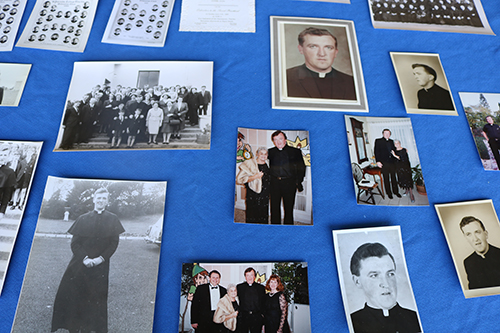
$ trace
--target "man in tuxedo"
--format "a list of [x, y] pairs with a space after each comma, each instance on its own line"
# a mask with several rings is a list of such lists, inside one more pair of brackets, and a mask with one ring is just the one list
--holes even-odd
[[251, 266], [244, 271], [245, 280], [246, 281], [237, 285], [237, 293], [240, 302], [239, 307], [239, 314], [241, 314], [241, 320], [238, 324], [239, 332], [244, 333], [255, 333], [259, 333], [262, 331], [263, 321], [263, 316], [265, 296], [266, 294], [264, 286], [256, 282], [255, 283], [256, 272]]
[[382, 169], [383, 178], [386, 195], [391, 199], [393, 198], [393, 194], [400, 198], [401, 198], [396, 177], [396, 159], [391, 152], [396, 150], [393, 139], [390, 139], [391, 133], [390, 129], [385, 129], [382, 131], [383, 137], [375, 140], [375, 156], [378, 167]]
[[287, 79], [287, 89], [288, 97], [315, 98], [350, 100], [356, 100], [356, 95], [354, 81], [352, 76], [341, 72], [333, 68], [333, 63], [338, 52], [337, 38], [331, 32], [326, 29], [310, 27], [301, 32], [298, 37], [298, 52], [304, 56], [305, 63], [299, 66], [287, 69], [286, 75]]
[[198, 286], [194, 294], [191, 309], [191, 326], [195, 329], [196, 333], [220, 333], [224, 332], [224, 328], [223, 324], [216, 324], [213, 320], [214, 314], [220, 299], [226, 295], [226, 288], [219, 285], [221, 274], [216, 270], [212, 270], [209, 274], [209, 283]]
[[199, 94], [200, 96], [200, 115], [207, 115], [208, 104], [209, 105], [211, 101], [211, 94], [210, 92], [206, 90], [206, 86], [202, 86]]
[[269, 154], [271, 182], [270, 186], [271, 208], [271, 224], [281, 224], [281, 202], [283, 199], [284, 213], [284, 224], [293, 225], [294, 221], [293, 213], [296, 191], [303, 191], [302, 181], [305, 175], [306, 169], [301, 150], [287, 145], [287, 138], [284, 132], [277, 130], [270, 136], [275, 146], [267, 151]]
[[365, 307], [350, 314], [354, 333], [377, 333], [381, 332], [388, 333], [396, 332], [417, 333], [422, 331], [420, 325], [418, 317], [415, 311], [401, 307], [397, 301], [397, 282], [396, 266], [394, 258], [384, 245], [377, 243], [365, 243], [359, 247], [352, 255], [350, 263], [350, 269], [353, 281], [357, 288], [362, 289], [366, 300]]

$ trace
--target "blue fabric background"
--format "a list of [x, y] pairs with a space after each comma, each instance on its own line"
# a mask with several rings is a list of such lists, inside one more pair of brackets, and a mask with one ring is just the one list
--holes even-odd
[[[113, 5], [112, 0], [101, 0], [86, 50], [83, 54], [22, 48], [0, 54], [0, 62], [33, 63], [32, 69], [19, 107], [0, 107], [0, 138], [12, 140], [44, 140], [44, 145], [0, 302], [0, 332], [9, 332], [13, 321], [47, 176], [168, 181], [164, 231], [155, 319], [155, 332], [176, 332], [179, 318], [179, 298], [181, 267], [183, 262], [305, 261], [309, 263], [311, 322], [313, 332], [347, 332], [330, 230], [373, 226], [401, 225], [407, 264], [423, 327], [426, 332], [498, 332], [498, 312], [500, 296], [465, 299], [433, 204], [488, 198], [499, 208], [500, 172], [483, 171], [458, 95], [458, 91], [499, 92], [498, 72], [500, 43], [497, 36], [372, 29], [367, 0], [352, 0], [350, 5], [319, 2], [280, 0], [256, 1], [256, 33], [200, 33], [178, 32], [182, 1], [176, 1], [164, 49], [104, 44], [100, 42]], [[385, 207], [357, 206], [353, 187], [343, 112], [314, 112], [271, 109], [269, 15], [314, 17], [353, 20], [356, 28], [370, 111], [369, 116], [407, 116], [389, 55], [389, 51], [439, 53], [460, 116], [411, 115], [431, 207]], [[208, 151], [162, 151], [52, 152], [55, 142], [75, 61], [99, 61], [103, 60], [214, 60], [212, 149]], [[233, 219], [236, 132], [237, 126], [255, 128], [303, 129], [310, 133], [312, 167], [314, 227], [288, 227], [234, 224]], [[483, 5], [493, 31], [500, 33], [500, 8], [497, 1], [483, 0]], [[29, 0], [21, 26], [22, 30], [36, 1]]]

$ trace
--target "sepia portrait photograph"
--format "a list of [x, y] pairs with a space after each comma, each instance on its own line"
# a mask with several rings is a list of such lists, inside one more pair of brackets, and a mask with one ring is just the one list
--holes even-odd
[[54, 151], [72, 150], [74, 151], [132, 149], [210, 149], [212, 105], [213, 62], [76, 62]]
[[31, 64], [0, 63], [0, 106], [18, 106], [27, 80], [31, 68]]
[[487, 93], [459, 92], [459, 94], [469, 126], [483, 166], [484, 170], [500, 170], [500, 125], [500, 93]]
[[345, 122], [349, 146], [348, 146], [357, 203], [362, 205], [399, 206], [428, 206], [429, 202], [410, 118], [366, 117], [351, 115], [345, 115]]
[[500, 224], [492, 200], [479, 200], [473, 201], [442, 204], [435, 205], [436, 210], [451, 253], [464, 295], [467, 298], [500, 294]]
[[272, 107], [278, 109], [290, 109], [336, 111], [369, 112], [355, 30], [353, 21], [294, 17], [281, 17], [271, 16], [271, 45]]
[[480, 0], [368, 0], [372, 23], [374, 28], [432, 31], [483, 34], [495, 35], [490, 27]]
[[298, 130], [270, 130], [243, 128], [238, 128], [236, 164], [235, 213], [235, 222], [245, 223], [281, 225], [313, 225], [311, 166], [309, 135], [308, 131]]
[[6, 276], [11, 256], [23, 216], [32, 181], [42, 146], [42, 142], [16, 141], [0, 141], [0, 293], [1, 293]]
[[95, 180], [48, 177], [45, 191], [12, 331], [16, 333], [36, 332], [152, 332], [166, 190], [166, 182]]
[[398, 81], [407, 113], [414, 114], [457, 115], [458, 115], [443, 68], [440, 61], [438, 54], [411, 53], [390, 52], [391, 57]]
[[179, 333], [198, 332], [216, 333], [223, 332], [276, 332], [289, 333], [294, 332], [311, 333], [308, 279], [308, 266], [306, 262], [262, 262], [260, 263], [184, 263], [182, 269], [179, 322]]
[[438, 54], [410, 53], [390, 52], [391, 57], [398, 81], [406, 110], [410, 114], [458, 115], [444, 71]]
[[399, 226], [365, 228], [333, 231], [333, 239], [338, 272], [345, 311], [350, 333], [358, 333], [402, 332], [413, 333], [423, 332], [406, 264], [401, 235]]

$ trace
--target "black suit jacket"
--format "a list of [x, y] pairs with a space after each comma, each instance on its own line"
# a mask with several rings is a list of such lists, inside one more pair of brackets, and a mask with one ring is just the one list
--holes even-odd
[[383, 165], [389, 163], [394, 163], [397, 161], [396, 160], [393, 155], [392, 156], [391, 150], [396, 150], [393, 139], [386, 140], [388, 141], [386, 142], [385, 138], [379, 138], [375, 140], [375, 147], [374, 152], [375, 154], [375, 158], [377, 162], [381, 162]]
[[[302, 154], [300, 149], [285, 145], [283, 151], [287, 153], [289, 161], [289, 166], [292, 173], [292, 176], [295, 180], [296, 184], [302, 183], [304, 176], [305, 178], [306, 167], [303, 159]], [[276, 163], [276, 157], [279, 152], [278, 148], [274, 147], [268, 150], [269, 155], [270, 167], [270, 174], [273, 176], [279, 176], [278, 171], [279, 166]]]
[[[264, 304], [266, 292], [265, 291], [265, 287], [257, 282], [253, 283], [251, 288], [247, 282], [244, 282], [237, 285], [237, 292], [240, 303], [240, 311], [246, 312], [251, 311], [255, 314], [262, 314], [264, 309]], [[257, 308], [251, 307], [249, 303], [248, 298], [253, 292], [256, 295], [258, 300], [257, 304]]]
[[[303, 63], [303, 65], [291, 68], [287, 70], [287, 89], [289, 97], [322, 98], [348, 100], [356, 100], [356, 95], [353, 77], [338, 71], [332, 68], [331, 72], [327, 74], [325, 78], [320, 79], [317, 73], [310, 71]], [[316, 84], [321, 80], [330, 80], [332, 89], [328, 96], [322, 96]]]
[[[209, 323], [213, 321], [213, 316], [211, 311], [210, 290], [210, 284], [206, 283], [197, 287], [195, 293], [193, 297], [191, 309], [191, 325], [196, 323], [201, 324]], [[225, 288], [219, 285], [220, 298], [224, 297], [227, 293]]]

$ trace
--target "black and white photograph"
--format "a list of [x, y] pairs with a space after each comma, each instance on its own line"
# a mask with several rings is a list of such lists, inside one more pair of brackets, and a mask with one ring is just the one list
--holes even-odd
[[407, 113], [411, 114], [458, 115], [448, 83], [438, 54], [420, 53], [412, 53], [390, 52], [391, 57]]
[[18, 106], [23, 93], [26, 82], [32, 65], [30, 64], [1, 63], [0, 63], [0, 106], [11, 106], [16, 107]]
[[37, 0], [32, 12], [16, 45], [22, 47], [61, 51], [80, 52], [84, 52], [90, 33], [93, 24], [95, 13], [97, 8], [98, 0], [75, 0], [71, 1], [61, 0]]
[[482, 165], [485, 170], [500, 170], [500, 155], [499, 151], [500, 147], [500, 116], [500, 93], [494, 93], [459, 92], [460, 99], [472, 134], [473, 139], [478, 151]]
[[362, 70], [356, 35], [353, 21], [296, 17], [283, 17], [271, 16], [271, 57], [272, 107], [278, 109], [285, 109], [368, 112], [368, 107]]
[[465, 298], [493, 295], [500, 295], [500, 224], [492, 200], [470, 201], [435, 205], [449, 248]]
[[179, 333], [196, 332], [244, 332], [289, 333], [294, 332], [311, 333], [308, 279], [308, 266], [306, 262], [261, 262], [259, 263], [183, 263], [182, 270], [180, 304]]
[[235, 222], [244, 223], [282, 225], [313, 225], [311, 166], [309, 135], [308, 131], [300, 130], [273, 130], [238, 128], [237, 142], [236, 169], [235, 208], [234, 218]]
[[133, 149], [210, 149], [212, 105], [213, 62], [78, 62], [76, 61], [56, 144], [54, 151], [74, 150], [73, 151]]
[[480, 0], [368, 0], [372, 23], [374, 28], [449, 32], [483, 34], [494, 34], [490, 27]]
[[23, 216], [32, 181], [42, 146], [42, 142], [14, 141], [0, 141], [0, 293], [2, 291], [11, 256]]
[[166, 190], [166, 182], [98, 180], [49, 177], [47, 183], [15, 318], [12, 332], [152, 332]]
[[340, 230], [333, 230], [333, 239], [338, 272], [345, 312], [350, 332], [355, 333], [404, 332], [418, 333], [423, 331], [406, 264], [400, 228], [398, 225], [388, 227], [381, 227]]
[[138, 0], [132, 4], [127, 0], [116, 0], [102, 39], [102, 43], [107, 43], [156, 47], [163, 47], [165, 43], [166, 37], [175, 0], [157, 0], [153, 1], [149, 0]]
[[[0, 28], [2, 28], [0, 31], [0, 52], [5, 51], [11, 51], [14, 45], [15, 40], [24, 11], [26, 6], [27, 0], [0, 0], [0, 9], [2, 10], [0, 18]], [[7, 25], [2, 26], [1, 24], [5, 22]]]
[[350, 4], [350, 0], [297, 0], [300, 1], [309, 1], [322, 2], [339, 3]]
[[351, 163], [354, 187], [357, 203], [363, 205], [396, 206], [429, 206], [426, 188], [410, 118], [366, 117], [351, 115], [345, 115], [345, 122], [349, 145], [349, 155]]

